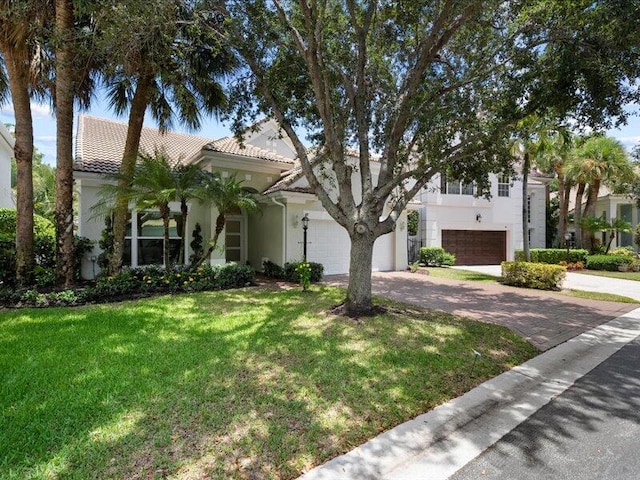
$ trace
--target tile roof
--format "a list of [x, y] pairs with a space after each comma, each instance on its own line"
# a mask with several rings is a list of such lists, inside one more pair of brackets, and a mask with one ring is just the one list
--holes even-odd
[[262, 148], [246, 143], [242, 145], [233, 137], [225, 137], [221, 139], [213, 141], [204, 146], [202, 149], [217, 152], [255, 158], [281, 163], [294, 164], [294, 159], [283, 156]]
[[[124, 123], [80, 114], [79, 120], [76, 147], [76, 159], [74, 163], [74, 170], [104, 174], [117, 173], [122, 159], [128, 125]], [[144, 127], [141, 134], [140, 150], [151, 155], [157, 149], [164, 149], [170, 158], [175, 161], [186, 161], [198, 153], [212, 139], [192, 135], [173, 132], [160, 133], [159, 129]]]
[[[264, 195], [281, 191], [299, 191], [299, 188], [291, 187], [296, 181], [304, 176], [301, 166], [296, 166], [295, 168], [285, 173], [283, 178], [282, 178], [267, 189], [263, 193]], [[311, 190], [308, 186], [303, 188]], [[305, 193], [310, 193], [308, 192], [302, 192]]]

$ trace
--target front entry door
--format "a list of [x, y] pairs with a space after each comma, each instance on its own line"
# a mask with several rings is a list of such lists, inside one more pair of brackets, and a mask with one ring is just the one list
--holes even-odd
[[226, 262], [244, 263], [246, 261], [245, 254], [245, 225], [244, 218], [240, 216], [226, 217], [225, 228], [225, 258]]

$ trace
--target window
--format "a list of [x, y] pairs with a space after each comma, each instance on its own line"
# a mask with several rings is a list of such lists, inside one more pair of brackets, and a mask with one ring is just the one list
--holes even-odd
[[475, 187], [473, 183], [463, 183], [457, 180], [452, 180], [448, 181], [445, 174], [441, 174], [441, 193], [445, 194], [454, 195], [474, 195], [475, 191]]
[[498, 177], [498, 196], [501, 197], [509, 197], [510, 195], [510, 178], [506, 175], [502, 175]]
[[[129, 213], [126, 229], [124, 263], [134, 266], [151, 265], [163, 265], [164, 235], [163, 221], [158, 211], [135, 212], [135, 217]], [[169, 222], [169, 256], [172, 263], [183, 263], [179, 257], [182, 232], [182, 217], [181, 213], [171, 212]]]

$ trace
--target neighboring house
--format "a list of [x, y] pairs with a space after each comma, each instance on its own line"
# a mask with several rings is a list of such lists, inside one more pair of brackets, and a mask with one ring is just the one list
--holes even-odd
[[[640, 222], [640, 207], [636, 205], [635, 201], [630, 195], [616, 194], [612, 193], [606, 186], [601, 185], [598, 198], [596, 202], [595, 212], [596, 216], [603, 218], [609, 222], [614, 219], [622, 219], [630, 223], [634, 230]], [[618, 233], [612, 243], [611, 248], [622, 247], [632, 247], [638, 252], [638, 248], [633, 241], [633, 232], [629, 233]], [[571, 215], [575, 208], [575, 187], [571, 192], [569, 208]], [[608, 241], [608, 232], [602, 232], [596, 236], [605, 246]], [[575, 235], [574, 225], [570, 223], [568, 229], [571, 234]]]
[[[269, 260], [280, 265], [302, 258], [303, 240], [302, 218], [306, 214], [311, 219], [308, 230], [308, 260], [324, 264], [326, 274], [348, 273], [350, 242], [346, 231], [331, 218], [311, 191], [294, 159], [295, 152], [290, 140], [281, 137], [276, 123], [270, 120], [261, 122], [247, 135], [242, 146], [233, 136], [217, 140], [169, 132], [162, 136], [156, 129], [144, 128], [140, 149], [149, 154], [162, 147], [171, 158], [199, 165], [202, 169], [220, 172], [223, 177], [234, 175], [248, 187], [260, 192], [261, 212], [252, 216], [240, 211], [227, 216], [225, 231], [221, 235], [221, 248], [212, 255], [211, 264], [218, 264], [232, 261], [249, 264], [260, 271], [264, 261]], [[108, 179], [106, 175], [118, 171], [125, 140], [127, 124], [81, 115], [79, 121], [74, 177], [79, 190], [79, 234], [98, 241], [104, 228], [104, 219], [92, 218], [91, 207], [98, 201], [100, 188]], [[132, 266], [162, 263], [162, 224], [157, 212], [131, 212], [128, 228], [125, 263]], [[404, 270], [407, 266], [406, 216], [402, 215], [396, 231], [379, 238], [374, 249], [373, 270]], [[214, 207], [195, 202], [190, 205], [186, 234], [189, 245], [196, 222], [201, 225], [205, 244], [213, 234], [217, 212]], [[179, 204], [172, 204], [171, 237], [172, 249], [177, 253], [180, 239], [178, 230]], [[95, 263], [98, 247], [83, 263], [83, 276], [91, 279], [99, 270]], [[187, 251], [185, 255], [185, 262], [191, 253]], [[375, 175], [376, 164], [371, 167]]]
[[[423, 246], [440, 247], [456, 255], [456, 265], [468, 265], [497, 264], [506, 260], [513, 260], [515, 250], [523, 248], [522, 227], [522, 182], [508, 177], [491, 175], [491, 200], [474, 196], [476, 192], [474, 185], [464, 184], [459, 181], [448, 181], [441, 175], [436, 175], [415, 199], [422, 205], [419, 209], [420, 217], [417, 239]], [[544, 248], [546, 240], [546, 209], [545, 184], [540, 179], [530, 178], [528, 185], [529, 238], [531, 248]]]
[[4, 125], [3, 123], [0, 123], [0, 208], [15, 208], [15, 203], [11, 188], [11, 161], [14, 156], [14, 144], [15, 142], [13, 136]]

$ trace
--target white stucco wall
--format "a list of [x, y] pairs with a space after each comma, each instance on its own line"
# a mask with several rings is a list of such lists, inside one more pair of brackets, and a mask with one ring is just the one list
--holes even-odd
[[530, 216], [529, 220], [530, 244], [531, 248], [546, 248], [546, 206], [545, 189], [544, 185], [538, 184], [529, 184], [528, 189], [530, 201]]
[[2, 123], [0, 123], [0, 207], [5, 208], [15, 208], [14, 200], [11, 189], [11, 160], [14, 155], [13, 149], [14, 145], [14, 140], [12, 135]]
[[[523, 243], [522, 234], [522, 183], [516, 180], [512, 182], [508, 197], [498, 197], [498, 184], [496, 175], [490, 175], [491, 185], [491, 200], [475, 197], [471, 195], [449, 194], [440, 193], [440, 178], [437, 174], [418, 195], [416, 199], [423, 204], [424, 208], [420, 209], [421, 215], [421, 230], [423, 245], [437, 247], [442, 246], [442, 230], [470, 230], [505, 231], [507, 240], [507, 260], [512, 260], [516, 249], [522, 248]], [[481, 220], [477, 220], [479, 214]]]

